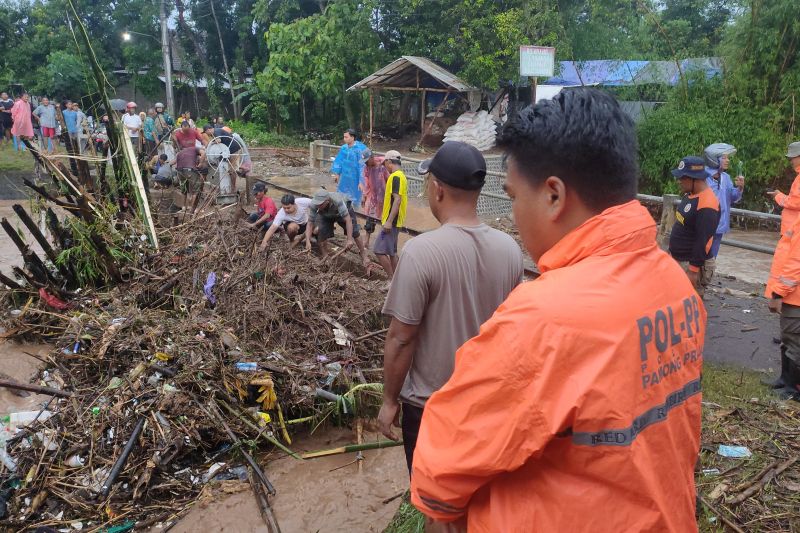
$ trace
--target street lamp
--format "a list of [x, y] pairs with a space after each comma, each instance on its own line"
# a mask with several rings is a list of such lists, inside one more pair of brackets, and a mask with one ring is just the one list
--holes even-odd
[[[172, 75], [170, 55], [170, 50], [164, 3], [162, 0], [161, 5], [161, 37], [160, 41], [162, 49], [163, 63], [165, 82], [167, 112], [174, 117], [174, 101], [172, 83]], [[128, 42], [132, 40], [132, 34], [144, 36], [159, 41], [155, 36], [130, 30], [126, 30], [122, 34], [123, 41]]]

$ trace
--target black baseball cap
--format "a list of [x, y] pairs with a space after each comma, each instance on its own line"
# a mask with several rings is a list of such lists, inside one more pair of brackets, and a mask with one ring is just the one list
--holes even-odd
[[486, 173], [486, 162], [483, 156], [475, 147], [460, 141], [446, 141], [434, 156], [420, 163], [417, 170], [419, 174], [432, 173], [440, 181], [453, 187], [466, 190], [480, 190], [484, 185]]
[[253, 186], [252, 191], [255, 193], [261, 192], [265, 192], [267, 188], [266, 189], [266, 184], [262, 182], [256, 182]]
[[679, 179], [683, 177], [686, 177], [694, 179], [706, 179], [705, 164], [704, 160], [702, 158], [694, 156], [683, 157], [676, 168], [671, 171], [674, 177]]

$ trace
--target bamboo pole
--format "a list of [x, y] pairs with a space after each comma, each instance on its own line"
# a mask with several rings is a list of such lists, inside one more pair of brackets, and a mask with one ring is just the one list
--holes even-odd
[[403, 441], [384, 440], [371, 443], [347, 445], [335, 448], [304, 453], [300, 456], [304, 459], [308, 459], [361, 451], [386, 448], [394, 447], [403, 445]]
[[369, 93], [369, 146], [371, 150], [373, 146], [374, 120], [374, 90], [370, 88]]

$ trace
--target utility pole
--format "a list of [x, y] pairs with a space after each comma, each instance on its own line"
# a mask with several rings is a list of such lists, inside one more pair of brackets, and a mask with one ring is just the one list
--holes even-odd
[[164, 69], [166, 96], [166, 104], [167, 112], [173, 117], [175, 117], [174, 100], [172, 84], [172, 71], [170, 51], [169, 33], [167, 23], [167, 19], [166, 0], [160, 0], [160, 13], [161, 35], [161, 40]]

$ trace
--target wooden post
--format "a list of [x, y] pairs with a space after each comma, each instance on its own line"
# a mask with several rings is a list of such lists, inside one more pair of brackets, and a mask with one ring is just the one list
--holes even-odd
[[[421, 115], [420, 119], [421, 129], [421, 136], [424, 135], [424, 129], [425, 113], [426, 105], [425, 107], [426, 97], [426, 90], [422, 88], [421, 99], [420, 113]], [[420, 145], [422, 141], [420, 138]]]
[[373, 139], [374, 117], [374, 93], [373, 89], [369, 89], [369, 148], [371, 149], [373, 145]]
[[678, 195], [670, 194], [664, 194], [663, 199], [662, 211], [658, 235], [658, 241], [661, 248], [665, 250], [669, 248], [669, 238], [672, 228], [676, 221], [675, 210], [675, 206], [680, 197]]
[[530, 84], [531, 90], [531, 106], [535, 105], [536, 103], [536, 97], [538, 82], [538, 78], [536, 77], [529, 77]]

